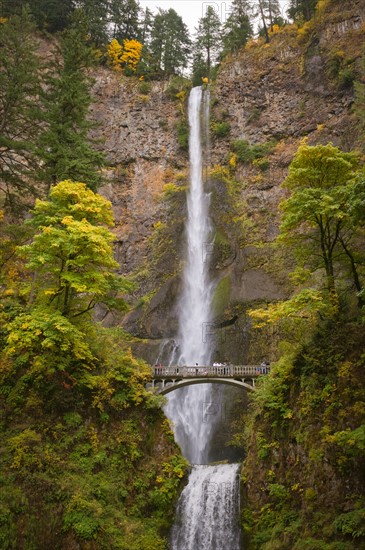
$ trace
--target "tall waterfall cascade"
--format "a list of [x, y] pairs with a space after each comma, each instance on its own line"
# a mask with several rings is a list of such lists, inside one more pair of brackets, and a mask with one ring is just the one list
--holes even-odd
[[[214, 428], [214, 419], [208, 409], [214, 405], [212, 384], [199, 384], [176, 390], [169, 394], [165, 412], [174, 425], [175, 438], [182, 450], [183, 455], [194, 465], [188, 483], [182, 494], [177, 507], [176, 522], [171, 534], [171, 550], [240, 550], [240, 531], [238, 527], [239, 493], [238, 464], [209, 465], [209, 450]], [[178, 304], [179, 326], [178, 341], [170, 361], [176, 365], [211, 365], [214, 343], [211, 339], [212, 312], [211, 308], [214, 285], [209, 276], [210, 258], [212, 250], [213, 234], [209, 213], [210, 196], [205, 188], [203, 159], [208, 159], [209, 141], [209, 90], [196, 87], [191, 90], [189, 98], [189, 126], [190, 186], [187, 198], [186, 245], [185, 263], [182, 280], [182, 290]], [[203, 156], [203, 141], [206, 150]]]
[[[210, 365], [212, 352], [209, 325], [211, 318], [211, 307], [213, 284], [209, 280], [209, 261], [212, 244], [212, 227], [209, 217], [209, 194], [204, 190], [203, 168], [202, 133], [206, 133], [209, 119], [209, 91], [203, 92], [201, 87], [192, 88], [189, 98], [189, 124], [190, 128], [189, 145], [190, 171], [190, 187], [187, 200], [186, 243], [186, 261], [183, 272], [182, 290], [178, 306], [179, 323], [178, 356], [174, 358], [173, 363], [181, 365]], [[208, 449], [211, 430], [210, 420], [205, 411], [211, 401], [211, 384], [202, 384], [177, 391], [172, 393], [165, 410], [168, 417], [173, 421], [175, 428], [175, 437], [185, 456], [192, 464], [203, 464], [208, 462]]]

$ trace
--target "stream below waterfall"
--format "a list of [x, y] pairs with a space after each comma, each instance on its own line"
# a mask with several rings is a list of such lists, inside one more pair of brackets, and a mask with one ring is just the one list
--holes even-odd
[[[175, 524], [171, 532], [170, 543], [171, 550], [240, 550], [239, 507], [239, 464], [208, 464], [213, 460], [226, 460], [228, 456], [216, 456], [213, 447], [217, 445], [217, 435], [225, 430], [224, 425], [226, 410], [222, 392], [213, 390], [213, 384], [204, 383], [179, 389], [169, 394], [165, 412], [174, 427], [175, 438], [185, 456], [193, 466], [188, 483], [182, 493], [177, 506]], [[187, 217], [185, 229], [186, 243], [185, 261], [182, 279], [182, 288], [178, 304], [179, 331], [169, 363], [177, 365], [211, 365], [214, 347], [210, 327], [212, 323], [212, 300], [215, 284], [210, 278], [210, 259], [214, 237], [212, 225], [209, 216], [210, 197], [203, 180], [204, 159], [208, 165], [209, 155], [209, 88], [196, 87], [191, 90], [189, 97], [189, 139], [190, 185], [187, 197]], [[224, 442], [219, 447], [224, 452]]]

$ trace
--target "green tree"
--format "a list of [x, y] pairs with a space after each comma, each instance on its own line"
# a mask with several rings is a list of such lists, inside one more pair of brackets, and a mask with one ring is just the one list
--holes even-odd
[[36, 231], [33, 242], [20, 248], [28, 259], [27, 268], [36, 275], [30, 285], [30, 298], [33, 303], [57, 310], [64, 316], [72, 318], [86, 313], [94, 308], [96, 304], [102, 302], [110, 307], [118, 305], [124, 306], [124, 302], [115, 298], [114, 294], [119, 291], [125, 291], [128, 287], [127, 282], [114, 272], [119, 266], [113, 258], [112, 244], [115, 238], [107, 227], [114, 224], [110, 202], [87, 188], [85, 184], [66, 180], [53, 187], [48, 201], [37, 200], [32, 217], [29, 223]]
[[273, 29], [274, 24], [278, 23], [282, 23], [282, 19], [280, 16], [281, 13], [279, 0], [255, 0], [255, 6], [258, 12], [261, 22], [262, 26], [258, 33], [265, 35], [265, 41], [268, 43], [270, 39], [269, 36], [269, 29]]
[[332, 296], [336, 293], [336, 284], [340, 271], [337, 267], [343, 259], [349, 267], [360, 302], [362, 303], [362, 286], [359, 273], [360, 262], [358, 245], [356, 241], [361, 223], [365, 198], [365, 178], [358, 170], [358, 159], [354, 153], [346, 153], [331, 144], [312, 146], [304, 145], [299, 148], [289, 168], [289, 174], [282, 186], [291, 192], [290, 197], [282, 202], [281, 207], [283, 213], [279, 240], [293, 247], [300, 266], [308, 268], [312, 272], [323, 268], [326, 278], [326, 287]]
[[39, 152], [42, 162], [39, 173], [39, 178], [50, 186], [64, 179], [70, 179], [78, 181], [87, 181], [91, 188], [95, 188], [101, 183], [100, 169], [104, 162], [104, 155], [97, 150], [89, 136], [89, 132], [94, 125], [88, 118], [88, 112], [91, 101], [91, 81], [86, 71], [93, 61], [92, 48], [85, 42], [86, 32], [86, 22], [78, 12], [74, 25], [65, 30], [60, 39], [60, 46], [48, 75], [47, 85], [43, 94], [43, 106], [45, 122], [45, 129], [39, 140]]
[[253, 37], [253, 28], [250, 19], [250, 14], [252, 14], [252, 8], [249, 0], [233, 0], [230, 14], [224, 26], [223, 35], [224, 53], [235, 52], [245, 45], [249, 38]]
[[192, 78], [193, 86], [198, 86], [202, 85], [202, 79], [208, 75], [206, 62], [204, 56], [202, 52], [196, 49], [193, 55], [192, 70]]
[[154, 19], [153, 27], [151, 33], [151, 44], [150, 48], [151, 52], [153, 66], [156, 72], [165, 76], [177, 74], [187, 67], [189, 58], [191, 44], [188, 29], [183, 20], [176, 11], [170, 8], [169, 10], [165, 10], [159, 9], [157, 14]]
[[35, 53], [34, 28], [28, 14], [25, 10], [21, 16], [13, 16], [7, 21], [0, 24], [0, 183], [0, 189], [5, 198], [5, 207], [14, 211], [29, 201], [37, 192], [34, 182], [34, 172], [38, 163], [38, 159], [34, 154], [33, 144], [39, 131], [40, 118], [37, 106], [37, 98], [40, 91], [40, 77], [41, 71], [39, 61]]
[[7, 1], [2, 2], [1, 13], [5, 18], [14, 15], [20, 15], [25, 8], [29, 8], [38, 27], [51, 33], [61, 31], [68, 25], [70, 16], [75, 8], [73, 0], [14, 0], [6, 2]]
[[316, 3], [317, 5], [317, 0], [291, 0], [288, 12], [289, 17], [294, 20], [302, 19], [306, 21], [309, 21], [313, 15], [315, 11]]
[[153, 13], [148, 7], [146, 7], [141, 18], [140, 39], [144, 46], [149, 46], [151, 41], [151, 34], [153, 26], [153, 22], [154, 18]]
[[140, 6], [136, 0], [109, 0], [109, 7], [110, 21], [113, 30], [112, 33], [113, 38], [116, 38], [121, 44], [124, 40], [139, 39], [141, 32], [139, 20], [140, 14]]
[[212, 6], [208, 6], [205, 16], [199, 19], [198, 23], [198, 27], [196, 31], [195, 52], [199, 53], [200, 52], [204, 57], [206, 65], [206, 76], [210, 79], [212, 65], [217, 61], [220, 51], [222, 43], [221, 24], [219, 17]]
[[98, 47], [106, 44], [109, 40], [109, 30], [108, 26], [109, 22], [109, 5], [108, 0], [78, 0], [77, 5], [84, 15], [85, 17], [87, 31], [93, 43]]

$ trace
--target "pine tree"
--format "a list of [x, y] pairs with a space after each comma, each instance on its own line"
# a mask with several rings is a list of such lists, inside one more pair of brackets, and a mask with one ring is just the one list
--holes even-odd
[[202, 52], [197, 49], [193, 53], [192, 74], [192, 80], [193, 86], [198, 86], [202, 85], [202, 79], [208, 75], [206, 62]]
[[104, 161], [103, 155], [95, 149], [88, 134], [93, 125], [88, 119], [88, 111], [91, 101], [90, 87], [92, 82], [85, 72], [93, 61], [92, 51], [85, 41], [86, 32], [85, 21], [78, 15], [75, 24], [65, 31], [61, 37], [59, 51], [49, 73], [47, 85], [43, 95], [43, 105], [46, 127], [39, 140], [39, 153], [43, 161], [39, 173], [39, 178], [49, 186], [65, 179], [70, 179], [78, 181], [86, 181], [93, 189], [101, 183], [100, 169]]
[[258, 11], [258, 15], [260, 16], [262, 26], [259, 32], [265, 36], [265, 41], [269, 43], [269, 30], [273, 28], [274, 24], [278, 23], [282, 23], [281, 13], [279, 0], [255, 0], [255, 5]]
[[91, 39], [96, 46], [100, 46], [106, 44], [109, 40], [109, 4], [108, 0], [78, 0], [77, 5], [84, 15], [86, 23], [86, 30]]
[[232, 5], [231, 12], [224, 26], [223, 33], [224, 53], [235, 52], [245, 45], [248, 39], [253, 36], [253, 28], [250, 20], [250, 16], [252, 13], [251, 3], [247, 0], [233, 0]]
[[12, 0], [3, 2], [1, 8], [1, 16], [8, 17], [12, 15], [21, 15], [23, 9], [28, 8], [33, 16], [38, 28], [46, 30], [51, 33], [60, 31], [67, 27], [71, 13], [75, 10], [74, 0]]
[[13, 16], [7, 21], [0, 23], [0, 132], [0, 188], [5, 197], [5, 207], [14, 211], [30, 200], [32, 195], [36, 195], [36, 189], [34, 185], [34, 173], [39, 161], [34, 154], [33, 143], [39, 131], [40, 120], [37, 105], [37, 98], [40, 91], [40, 68], [39, 61], [35, 53], [36, 45], [33, 38], [34, 34], [34, 27], [30, 21], [29, 12], [24, 11], [22, 16]]
[[109, 5], [110, 22], [112, 26], [113, 39], [115, 37], [121, 44], [124, 40], [139, 39], [141, 32], [139, 20], [140, 12], [140, 6], [136, 0], [110, 0]]
[[306, 21], [310, 20], [314, 13], [317, 2], [317, 0], [290, 0], [290, 6], [288, 10], [288, 14], [290, 18], [295, 20], [299, 19], [303, 19]]
[[207, 6], [206, 15], [199, 19], [196, 35], [195, 48], [195, 52], [200, 52], [204, 57], [206, 65], [206, 76], [210, 78], [212, 64], [216, 62], [218, 57], [222, 42], [221, 31], [221, 25], [220, 20], [216, 12], [212, 6]]
[[191, 44], [188, 29], [181, 17], [172, 9], [165, 11], [160, 8], [154, 20], [151, 36], [151, 49], [152, 61], [155, 71], [160, 74], [167, 76], [179, 73], [183, 68], [187, 67], [190, 53], [190, 48]]
[[140, 37], [142, 44], [146, 47], [150, 46], [151, 38], [151, 34], [153, 26], [153, 19], [154, 21], [153, 13], [147, 6], [141, 18], [140, 31]]

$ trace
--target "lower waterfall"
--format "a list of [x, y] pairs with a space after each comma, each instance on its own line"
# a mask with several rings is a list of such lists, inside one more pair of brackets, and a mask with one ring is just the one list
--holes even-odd
[[239, 509], [239, 464], [206, 465], [194, 466], [190, 475], [188, 484], [183, 491], [179, 501], [176, 513], [176, 521], [171, 534], [171, 550], [240, 550], [240, 534], [238, 513]]

